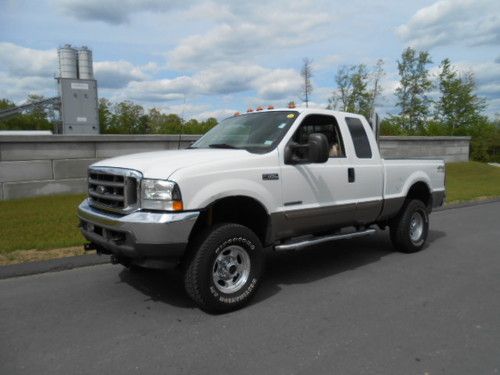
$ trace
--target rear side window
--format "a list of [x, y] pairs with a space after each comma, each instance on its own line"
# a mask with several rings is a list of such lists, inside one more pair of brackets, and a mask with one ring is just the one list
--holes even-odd
[[368, 138], [364, 127], [360, 119], [356, 118], [346, 117], [345, 119], [350, 133], [354, 144], [356, 156], [359, 158], [372, 158], [372, 153]]

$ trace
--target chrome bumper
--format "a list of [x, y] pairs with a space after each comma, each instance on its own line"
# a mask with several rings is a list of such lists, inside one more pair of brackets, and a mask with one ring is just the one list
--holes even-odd
[[93, 243], [102, 251], [129, 258], [177, 258], [181, 256], [186, 248], [191, 231], [199, 215], [199, 212], [168, 213], [164, 212], [145, 212], [139, 211], [123, 216], [110, 213], [105, 213], [90, 206], [87, 199], [80, 204], [78, 211], [81, 231], [85, 238]]

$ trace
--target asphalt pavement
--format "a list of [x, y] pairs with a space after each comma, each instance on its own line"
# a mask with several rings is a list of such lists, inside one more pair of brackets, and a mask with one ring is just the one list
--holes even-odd
[[500, 202], [435, 212], [431, 216], [430, 241], [424, 251], [409, 255], [393, 252], [387, 232], [380, 232], [371, 237], [333, 243], [291, 254], [269, 254], [266, 278], [256, 298], [251, 305], [239, 311], [223, 315], [209, 315], [196, 308], [184, 294], [180, 275], [175, 272], [152, 271], [133, 273], [117, 265], [98, 265], [63, 271], [0, 280], [0, 374], [355, 374], [500, 374]]

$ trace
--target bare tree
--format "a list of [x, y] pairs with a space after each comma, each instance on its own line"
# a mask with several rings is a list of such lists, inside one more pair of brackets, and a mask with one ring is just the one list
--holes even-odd
[[303, 58], [303, 65], [301, 71], [301, 75], [304, 81], [303, 80], [302, 93], [301, 100], [305, 102], [307, 108], [313, 88], [311, 81], [313, 75], [312, 70], [312, 60], [308, 58]]
[[380, 83], [381, 79], [384, 77], [385, 73], [383, 69], [384, 62], [382, 59], [378, 59], [376, 64], [372, 73], [373, 89], [371, 97], [370, 114], [370, 118], [373, 117], [375, 110], [375, 105], [377, 97], [381, 94], [382, 90]]

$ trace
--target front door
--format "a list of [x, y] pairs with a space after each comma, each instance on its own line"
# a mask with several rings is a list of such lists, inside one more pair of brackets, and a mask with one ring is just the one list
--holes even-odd
[[275, 238], [283, 238], [330, 230], [353, 223], [355, 219], [356, 203], [356, 193], [348, 176], [348, 166], [345, 149], [338, 123], [335, 117], [330, 115], [314, 115], [306, 116], [290, 141], [306, 145], [310, 133], [323, 133], [328, 138], [330, 149], [330, 157], [326, 163], [320, 164], [312, 164], [282, 165], [282, 187], [283, 205], [274, 226]]

